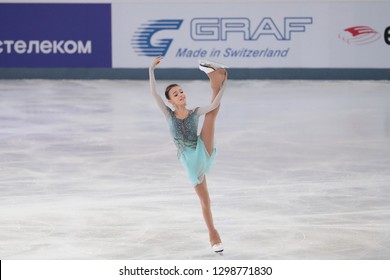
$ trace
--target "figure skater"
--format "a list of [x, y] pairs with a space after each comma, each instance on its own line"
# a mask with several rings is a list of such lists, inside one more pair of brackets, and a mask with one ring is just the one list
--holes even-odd
[[[214, 144], [215, 121], [220, 107], [220, 103], [225, 89], [227, 77], [226, 66], [217, 63], [206, 61], [199, 61], [199, 68], [207, 74], [209, 78], [212, 91], [212, 97], [211, 104], [190, 110], [186, 108], [186, 96], [182, 88], [177, 84], [172, 84], [167, 87], [165, 91], [165, 96], [174, 109], [173, 111], [166, 105], [161, 97], [157, 92], [154, 70], [164, 57], [159, 56], [154, 59], [149, 69], [150, 86], [152, 95], [163, 113], [168, 123], [170, 131], [178, 150], [178, 156], [192, 183], [200, 200], [203, 216], [209, 232], [209, 239], [213, 251], [221, 254], [224, 249], [219, 234], [214, 225], [211, 209], [210, 199], [205, 175], [209, 170], [214, 160], [216, 151]], [[199, 116], [206, 114], [200, 135], [197, 135]]]

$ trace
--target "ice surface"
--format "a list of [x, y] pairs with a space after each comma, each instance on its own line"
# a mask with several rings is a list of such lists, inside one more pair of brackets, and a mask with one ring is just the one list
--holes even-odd
[[[223, 258], [212, 254], [208, 242], [208, 237], [197, 197], [176, 157], [176, 151], [163, 116], [150, 95], [147, 81], [67, 81], [22, 80], [18, 81], [0, 81], [0, 259], [284, 259], [390, 259], [390, 81], [230, 81], [217, 122], [217, 160], [208, 178], [215, 222], [226, 248]], [[210, 91], [207, 81], [181, 81], [192, 107], [210, 102]], [[160, 91], [171, 81], [157, 81]]]

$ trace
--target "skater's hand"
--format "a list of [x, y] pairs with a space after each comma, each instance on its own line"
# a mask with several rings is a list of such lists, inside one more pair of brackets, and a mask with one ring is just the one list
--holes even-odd
[[154, 58], [153, 62], [152, 60], [151, 68], [154, 69], [156, 68], [159, 63], [160, 63], [163, 58], [162, 56], [157, 56], [159, 57]]

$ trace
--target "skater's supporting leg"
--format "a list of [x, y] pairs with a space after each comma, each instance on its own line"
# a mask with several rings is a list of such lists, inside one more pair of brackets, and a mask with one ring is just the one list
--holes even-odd
[[200, 200], [203, 216], [207, 226], [209, 233], [210, 241], [211, 245], [214, 245], [222, 242], [219, 235], [214, 225], [213, 220], [211, 209], [211, 204], [209, 194], [207, 187], [206, 177], [205, 176], [203, 182], [195, 187], [196, 192]]

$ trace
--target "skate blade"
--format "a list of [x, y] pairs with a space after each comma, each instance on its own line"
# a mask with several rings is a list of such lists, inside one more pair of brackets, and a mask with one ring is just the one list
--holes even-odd
[[199, 69], [207, 74], [208, 74], [215, 71], [216, 70], [208, 66], [199, 65]]
[[201, 59], [203, 60], [198, 60], [198, 64], [204, 66], [212, 68], [214, 68], [214, 70], [221, 68], [225, 69], [230, 67], [227, 66], [227, 65], [217, 62], [209, 60], [207, 60]]

